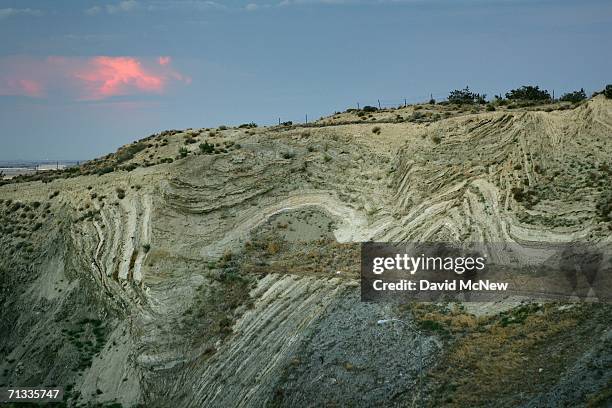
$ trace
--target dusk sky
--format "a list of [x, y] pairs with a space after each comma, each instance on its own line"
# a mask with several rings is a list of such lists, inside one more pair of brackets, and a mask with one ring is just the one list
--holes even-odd
[[398, 104], [405, 98], [412, 102], [446, 98], [449, 90], [467, 86], [490, 96], [524, 84], [534, 84], [559, 94], [583, 87], [589, 94], [612, 82], [612, 2], [608, 0], [563, 1], [525, 0], [357, 0], [143, 1], [0, 1], [0, 160], [49, 159], [53, 160], [90, 159], [116, 150], [121, 145], [165, 129], [241, 124], [253, 121], [263, 126], [279, 119], [302, 122], [306, 113], [312, 119], [360, 104]]

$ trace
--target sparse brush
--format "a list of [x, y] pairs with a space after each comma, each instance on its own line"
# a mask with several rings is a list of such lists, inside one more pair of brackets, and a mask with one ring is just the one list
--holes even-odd
[[294, 152], [290, 151], [287, 151], [282, 153], [282, 157], [285, 159], [290, 159], [294, 158], [296, 154]]
[[213, 145], [208, 143], [209, 142], [204, 142], [199, 145], [200, 151], [204, 154], [210, 154], [214, 153], [215, 149]]

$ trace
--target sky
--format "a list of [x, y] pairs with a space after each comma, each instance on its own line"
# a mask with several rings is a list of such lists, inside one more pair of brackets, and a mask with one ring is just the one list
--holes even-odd
[[472, 90], [492, 96], [523, 85], [538, 85], [557, 94], [584, 88], [589, 94], [612, 82], [612, 3], [608, 0], [234, 0], [17, 1], [0, 0], [0, 160], [87, 160], [116, 150], [119, 146], [163, 130], [234, 125], [253, 121], [263, 126], [280, 120], [301, 122], [359, 105], [398, 105], [406, 98], [408, 102], [445, 99], [449, 91], [469, 85]]

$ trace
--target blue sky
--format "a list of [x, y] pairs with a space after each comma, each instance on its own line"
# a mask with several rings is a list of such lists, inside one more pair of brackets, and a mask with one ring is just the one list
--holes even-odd
[[119, 146], [163, 129], [213, 126], [254, 121], [262, 125], [281, 120], [303, 121], [305, 113], [314, 118], [360, 104], [393, 103], [428, 100], [430, 94], [442, 100], [450, 90], [466, 86], [491, 96], [525, 84], [537, 84], [558, 94], [583, 87], [590, 93], [612, 82], [612, 1], [493, 0], [385, 0], [201, 1], [197, 0], [59, 1], [0, 1], [0, 160], [23, 159], [88, 159], [113, 151]]

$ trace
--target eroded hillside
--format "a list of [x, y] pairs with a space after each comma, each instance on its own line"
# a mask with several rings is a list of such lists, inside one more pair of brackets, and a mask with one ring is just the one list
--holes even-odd
[[[311, 126], [252, 127], [167, 131], [121, 148], [117, 153], [82, 165], [79, 169], [0, 186], [0, 271], [2, 314], [0, 322], [0, 384], [25, 386], [56, 385], [67, 387], [70, 404], [108, 404], [166, 406], [368, 406], [382, 404], [402, 406], [478, 406], [499, 402], [499, 406], [542, 406], [542, 401], [573, 405], [604, 405], [611, 397], [611, 309], [602, 304], [522, 304], [519, 298], [488, 304], [391, 305], [362, 303], [359, 299], [359, 243], [363, 241], [458, 241], [513, 242], [530, 249], [542, 242], [588, 242], [604, 246], [612, 241], [612, 101], [599, 96], [571, 109], [553, 110], [522, 109], [464, 112], [429, 106], [370, 113], [348, 112], [323, 119]], [[383, 326], [376, 321], [400, 317], [406, 324]], [[510, 383], [505, 387], [482, 383], [503, 376]], [[473, 357], [483, 350], [494, 357], [483, 362]], [[529, 380], [528, 390], [513, 385]]]

